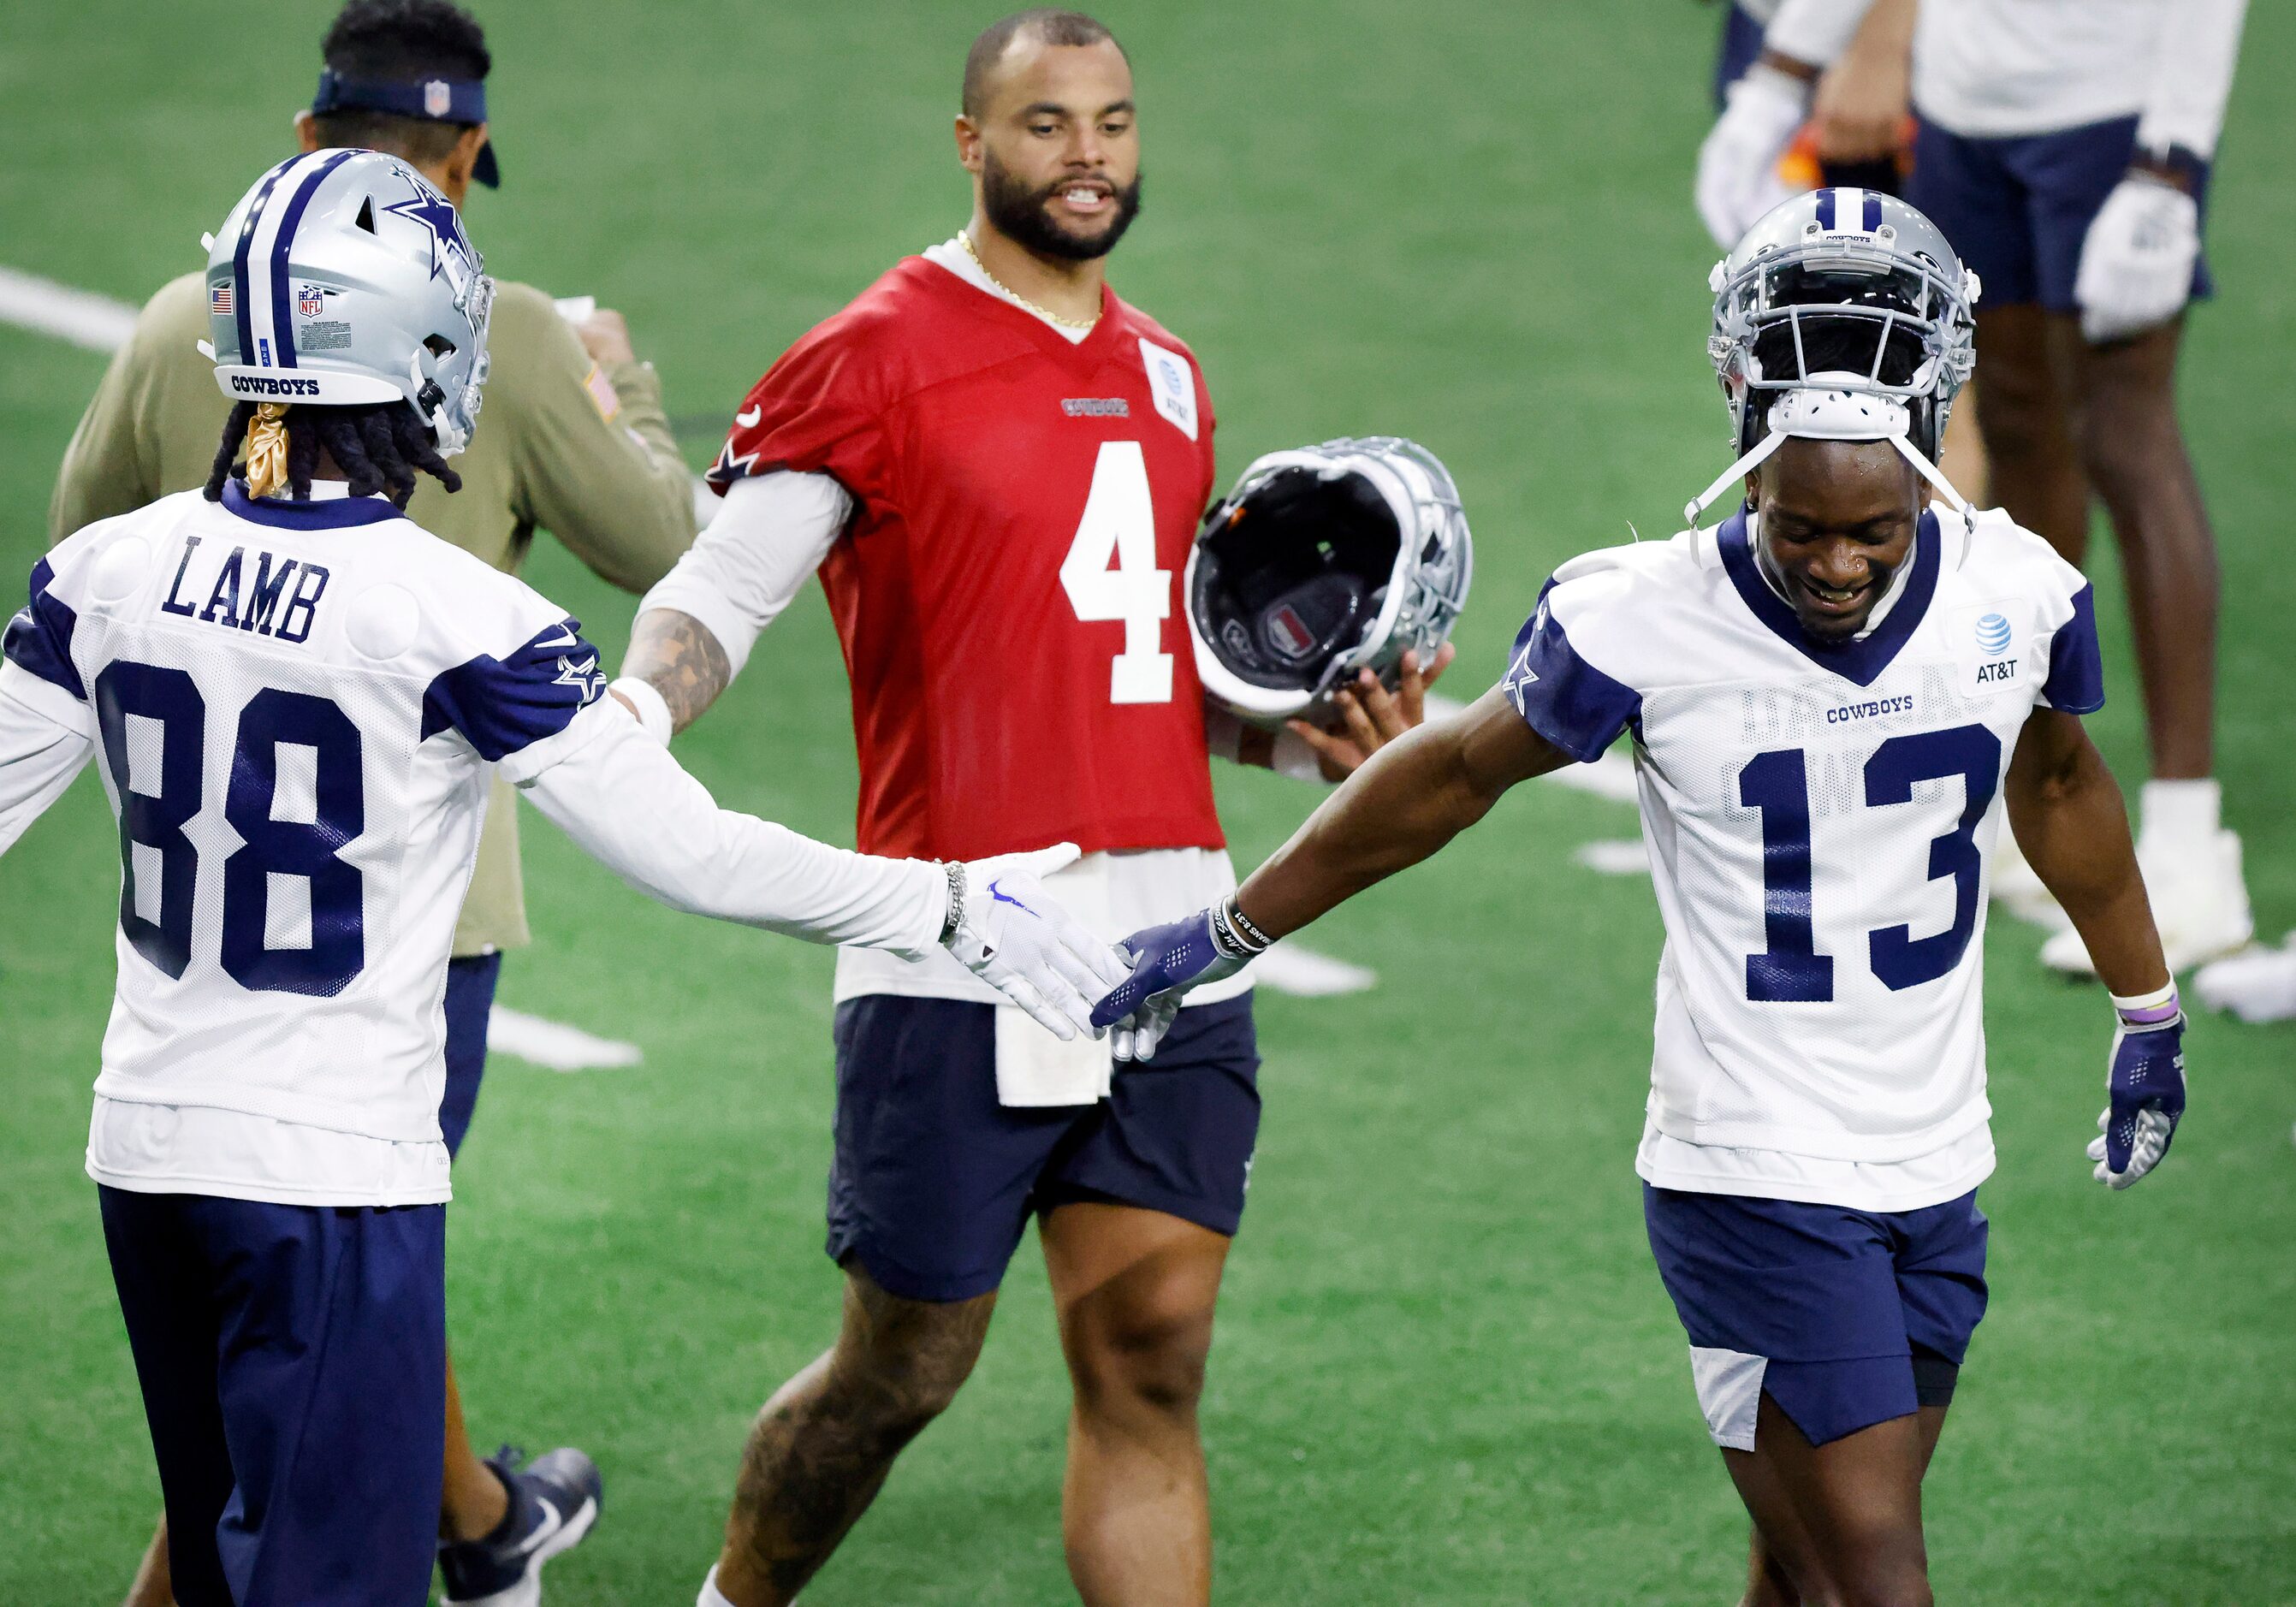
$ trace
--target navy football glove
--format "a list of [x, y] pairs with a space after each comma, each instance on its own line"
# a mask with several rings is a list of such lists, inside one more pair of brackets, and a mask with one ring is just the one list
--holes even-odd
[[1133, 966], [1128, 979], [1101, 998], [1090, 1017], [1095, 1028], [1116, 1028], [1112, 1048], [1117, 1059], [1149, 1060], [1176, 1016], [1183, 995], [1192, 988], [1234, 976], [1251, 957], [1248, 953], [1229, 953], [1215, 938], [1216, 910], [1208, 907], [1170, 923], [1143, 929], [1119, 942], [1118, 948]]
[[2087, 1147], [2097, 1180], [2116, 1190], [2128, 1188], [2147, 1175], [2165, 1156], [2187, 1102], [2181, 1040], [2185, 1021], [2170, 990], [2165, 1004], [2146, 1008], [2124, 1006], [2112, 1049], [2109, 1078], [2110, 1104], [2098, 1120], [2102, 1134]]

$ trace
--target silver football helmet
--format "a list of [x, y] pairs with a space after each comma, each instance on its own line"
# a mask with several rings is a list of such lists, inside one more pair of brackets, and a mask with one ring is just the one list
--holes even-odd
[[1958, 508], [1964, 504], [1934, 466], [1954, 400], [1974, 368], [1973, 309], [1980, 286], [1931, 220], [1900, 201], [1875, 191], [1845, 187], [1811, 191], [1781, 204], [1760, 219], [1709, 275], [1715, 299], [1709, 352], [1729, 408], [1734, 451], [1742, 455], [1689, 510], [1690, 521], [1792, 435], [1844, 439], [1890, 439]]
[[1205, 513], [1185, 575], [1188, 620], [1201, 680], [1212, 699], [1253, 724], [1275, 727], [1290, 717], [1318, 717], [1336, 687], [1367, 667], [1392, 686], [1404, 652], [1415, 648], [1423, 664], [1448, 636], [1468, 594], [1472, 568], [1472, 537], [1453, 479], [1431, 452], [1398, 437], [1342, 439], [1261, 456], [1247, 466], [1231, 490]]
[[487, 329], [494, 288], [451, 203], [404, 161], [372, 151], [324, 150], [279, 164], [254, 184], [208, 242], [207, 284], [211, 338], [207, 346], [221, 389], [232, 398], [342, 406], [406, 400], [433, 430], [441, 455], [459, 453], [474, 428], [488, 367]]

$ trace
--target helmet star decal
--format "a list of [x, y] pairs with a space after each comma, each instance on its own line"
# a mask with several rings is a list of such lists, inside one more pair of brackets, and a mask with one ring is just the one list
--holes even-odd
[[463, 232], [455, 208], [435, 192], [424, 187], [411, 198], [385, 207], [384, 211], [404, 216], [422, 225], [432, 236], [431, 277], [437, 277], [441, 270], [440, 249], [441, 243], [459, 252], [466, 262], [475, 262], [475, 252]]

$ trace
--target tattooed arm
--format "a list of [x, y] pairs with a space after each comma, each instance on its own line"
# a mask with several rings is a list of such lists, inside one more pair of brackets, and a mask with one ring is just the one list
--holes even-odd
[[[638, 616], [622, 668], [622, 676], [645, 681], [660, 695], [669, 712], [673, 732], [683, 732], [708, 709], [730, 684], [735, 671], [725, 649], [705, 624], [690, 615], [674, 609], [650, 608]], [[629, 698], [619, 692], [615, 694], [636, 714]]]
[[855, 504], [839, 482], [825, 474], [780, 471], [738, 480], [728, 489], [722, 509], [669, 575], [643, 600], [616, 693], [646, 724], [640, 704], [650, 700], [626, 682], [641, 681], [665, 704], [671, 732], [683, 731], [704, 712], [739, 673], [758, 635], [781, 613], [820, 564], [852, 515]]

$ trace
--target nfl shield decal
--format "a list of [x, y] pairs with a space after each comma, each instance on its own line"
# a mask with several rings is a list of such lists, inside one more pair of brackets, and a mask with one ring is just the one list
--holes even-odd
[[307, 318], [316, 318], [325, 311], [324, 294], [322, 286], [305, 284], [299, 287], [297, 308], [300, 316]]

